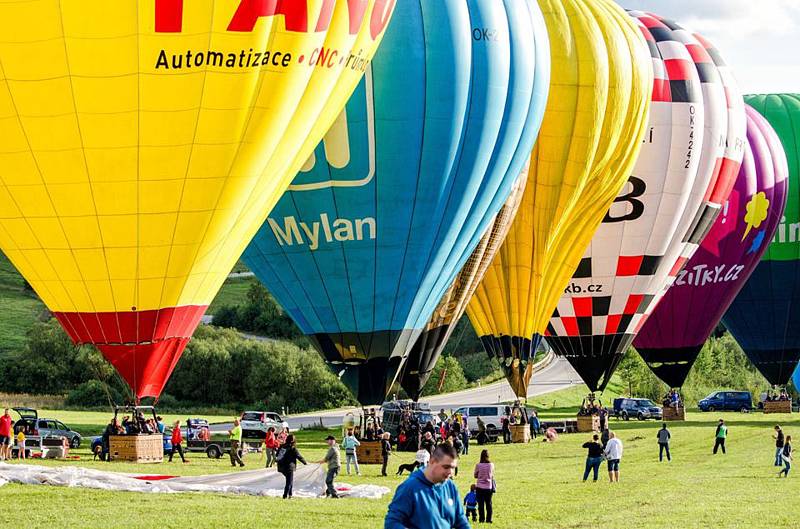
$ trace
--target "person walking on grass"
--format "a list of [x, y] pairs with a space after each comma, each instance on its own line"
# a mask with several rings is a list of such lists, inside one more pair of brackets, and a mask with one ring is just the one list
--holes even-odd
[[307, 463], [296, 447], [296, 440], [294, 434], [289, 434], [286, 439], [285, 443], [280, 448], [277, 455], [277, 470], [285, 476], [285, 486], [283, 494], [283, 499], [291, 498], [293, 494], [293, 480], [297, 462], [299, 461], [306, 465]]
[[726, 450], [725, 443], [727, 437], [728, 429], [725, 424], [723, 419], [719, 419], [715, 434], [715, 442], [713, 450], [713, 454], [717, 454], [718, 449], [721, 448], [723, 454], [726, 454]]
[[479, 516], [479, 523], [492, 523], [493, 510], [492, 501], [492, 497], [495, 491], [494, 465], [490, 460], [489, 451], [485, 449], [481, 451], [479, 463], [475, 464], [474, 475], [476, 479], [476, 492], [478, 504]]
[[601, 464], [603, 456], [603, 447], [599, 440], [599, 436], [594, 434], [591, 441], [585, 443], [581, 446], [587, 449], [587, 455], [583, 477], [583, 482], [587, 481], [590, 471], [593, 471], [593, 480], [595, 483], [598, 479], [599, 468]]
[[623, 442], [617, 437], [615, 432], [609, 430], [609, 439], [604, 450], [604, 454], [607, 460], [607, 466], [610, 482], [619, 482], [620, 471], [619, 468], [623, 453]]
[[332, 435], [328, 435], [325, 440], [329, 447], [329, 448], [323, 460], [319, 461], [320, 464], [325, 463], [327, 464], [327, 472], [325, 481], [326, 486], [325, 497], [340, 498], [334, 486], [334, 480], [340, 469], [340, 451], [335, 439]]
[[233, 424], [234, 425], [232, 429], [228, 431], [229, 435], [230, 449], [229, 455], [230, 455], [231, 466], [235, 467], [237, 463], [241, 467], [245, 466], [239, 454], [239, 450], [241, 445], [242, 435], [242, 431], [239, 419], [235, 417]]
[[663, 455], [665, 451], [668, 462], [671, 461], [671, 458], [669, 446], [671, 437], [671, 434], [667, 428], [666, 423], [662, 423], [662, 427], [657, 433], [657, 437], [659, 448], [659, 462], [663, 462]]
[[384, 529], [430, 528], [441, 529], [469, 529], [470, 525], [465, 513], [457, 488], [451, 477], [458, 464], [458, 454], [453, 446], [448, 443], [442, 443], [435, 449], [428, 465], [423, 469], [417, 469], [398, 487], [388, 509], [384, 524]]
[[774, 429], [775, 431], [774, 437], [776, 450], [775, 453], [775, 461], [774, 466], [782, 466], [783, 464], [782, 454], [785, 441], [784, 440], [784, 433], [779, 425], [775, 425]]
[[793, 450], [791, 443], [791, 435], [786, 436], [784, 445], [782, 449], [781, 455], [784, 468], [779, 471], [778, 476], [782, 474], [786, 477], [788, 477], [788, 474], [791, 469]]
[[182, 445], [182, 436], [180, 424], [180, 420], [176, 420], [173, 426], [171, 437], [171, 441], [172, 447], [169, 456], [169, 462], [172, 462], [173, 456], [176, 451], [178, 452], [183, 463], [189, 462], [185, 458], [184, 451]]
[[345, 450], [346, 458], [346, 471], [349, 476], [350, 474], [350, 469], [351, 461], [354, 465], [355, 471], [357, 475], [360, 475], [360, 470], [357, 458], [357, 447], [361, 445], [357, 438], [355, 437], [353, 429], [348, 429], [347, 434], [343, 440], [342, 446]]

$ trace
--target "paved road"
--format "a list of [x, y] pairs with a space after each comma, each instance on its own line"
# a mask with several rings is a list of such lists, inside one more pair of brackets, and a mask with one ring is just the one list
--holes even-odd
[[[503, 380], [485, 386], [457, 392], [420, 399], [430, 404], [431, 408], [435, 410], [440, 408], [451, 409], [470, 404], [484, 404], [514, 400], [514, 395], [507, 381]], [[528, 390], [528, 396], [533, 397], [567, 388], [582, 383], [579, 377], [566, 360], [556, 357], [552, 362], [534, 375]], [[307, 426], [321, 424], [326, 427], [333, 427], [340, 426], [346, 413], [358, 411], [358, 408], [345, 408], [325, 411], [320, 411], [288, 417], [286, 419], [291, 429], [300, 429]], [[230, 424], [212, 425], [212, 431], [226, 430], [230, 428]]]

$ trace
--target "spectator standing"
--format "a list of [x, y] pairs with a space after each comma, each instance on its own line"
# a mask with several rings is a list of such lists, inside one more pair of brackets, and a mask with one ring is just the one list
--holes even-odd
[[2, 416], [0, 416], [0, 461], [7, 460], [11, 460], [11, 451], [12, 429], [13, 422], [10, 415], [9, 409], [5, 408]]
[[621, 440], [617, 438], [615, 432], [609, 430], [609, 439], [604, 450], [604, 454], [607, 460], [607, 465], [610, 482], [619, 482], [619, 468], [623, 453], [623, 444]]
[[297, 462], [299, 461], [306, 465], [307, 463], [296, 447], [296, 440], [294, 434], [288, 434], [285, 442], [278, 451], [277, 460], [277, 470], [285, 476], [285, 486], [283, 495], [283, 499], [291, 498], [293, 493], [293, 480]]
[[775, 431], [774, 437], [776, 450], [775, 455], [775, 461], [774, 466], [783, 466], [783, 459], [782, 457], [784, 444], [785, 442], [784, 437], [784, 433], [779, 425], [775, 425], [774, 429]]
[[659, 462], [663, 461], [663, 455], [666, 451], [666, 456], [668, 461], [671, 461], [671, 457], [670, 452], [669, 445], [671, 437], [671, 434], [667, 428], [666, 423], [662, 423], [662, 427], [657, 433], [657, 437], [659, 448]]
[[266, 463], [265, 467], [270, 468], [275, 462], [276, 453], [279, 446], [275, 434], [275, 427], [269, 427], [267, 432], [265, 436], [265, 440], [264, 444], [266, 456]]
[[469, 428], [466, 423], [468, 422], [464, 418], [464, 422], [461, 429], [462, 444], [463, 444], [462, 454], [468, 455], [469, 451], [469, 443], [471, 435]]
[[502, 431], [503, 441], [505, 445], [511, 443], [510, 419], [508, 415], [501, 418]]
[[435, 449], [427, 467], [415, 471], [397, 489], [388, 509], [384, 525], [385, 529], [429, 528], [444, 529], [469, 529], [470, 525], [465, 514], [456, 486], [450, 478], [458, 463], [458, 455], [450, 443], [443, 443]]
[[480, 461], [476, 465], [474, 471], [474, 476], [476, 479], [476, 492], [478, 504], [479, 516], [479, 523], [492, 523], [492, 516], [493, 512], [492, 503], [492, 496], [495, 490], [494, 465], [490, 460], [489, 451], [486, 449], [482, 449], [480, 457]]
[[172, 445], [169, 457], [169, 462], [171, 462], [176, 451], [178, 452], [183, 463], [187, 463], [184, 453], [182, 445], [182, 434], [181, 430], [180, 421], [176, 420], [173, 426], [171, 438], [171, 443]]
[[387, 476], [387, 471], [386, 473], [389, 457], [392, 451], [391, 440], [390, 441], [391, 436], [389, 432], [384, 432], [381, 437], [381, 447], [382, 463], [381, 476]]
[[342, 445], [345, 450], [346, 458], [346, 471], [349, 476], [350, 474], [350, 467], [352, 461], [357, 475], [360, 475], [360, 470], [357, 458], [357, 447], [360, 446], [360, 442], [355, 437], [353, 429], [348, 429], [347, 434], [344, 438]]
[[239, 454], [239, 450], [241, 445], [242, 436], [242, 432], [239, 419], [235, 417], [233, 424], [234, 424], [233, 428], [228, 431], [229, 435], [230, 449], [229, 455], [230, 455], [231, 466], [235, 467], [237, 463], [241, 467], [245, 466]]
[[465, 494], [464, 502], [466, 513], [467, 518], [472, 520], [472, 522], [476, 522], [478, 518], [477, 517], [477, 500], [476, 485], [472, 484], [470, 488], [470, 492], [466, 495]]
[[593, 482], [598, 480], [599, 469], [603, 456], [603, 447], [600, 443], [598, 434], [594, 434], [591, 441], [585, 443], [581, 446], [587, 449], [587, 455], [583, 477], [583, 481], [587, 481], [590, 471], [593, 471]]
[[435, 447], [435, 441], [432, 434], [426, 431], [420, 444], [420, 448], [428, 451], [430, 455], [432, 455]]
[[722, 453], [725, 454], [726, 452], [725, 442], [727, 437], [728, 429], [725, 424], [723, 419], [719, 419], [715, 434], [715, 442], [713, 450], [713, 454], [717, 454], [718, 448], [722, 448]]
[[26, 458], [25, 449], [26, 451], [26, 437], [23, 430], [21, 428], [16, 437], [17, 447], [18, 451], [17, 458], [19, 460], [25, 460]]
[[530, 423], [530, 428], [531, 436], [535, 439], [540, 431], [541, 425], [540, 421], [538, 417], [538, 413], [534, 410], [531, 412]]
[[334, 480], [340, 469], [340, 451], [335, 439], [332, 435], [328, 435], [325, 440], [329, 447], [329, 448], [323, 460], [319, 461], [320, 464], [325, 463], [327, 464], [327, 472], [325, 481], [326, 486], [325, 497], [338, 498], [339, 497], [334, 485]]
[[778, 476], [783, 474], [787, 477], [790, 470], [792, 461], [793, 451], [791, 443], [791, 436], [786, 436], [784, 445], [782, 449], [782, 460], [785, 467], [779, 472]]

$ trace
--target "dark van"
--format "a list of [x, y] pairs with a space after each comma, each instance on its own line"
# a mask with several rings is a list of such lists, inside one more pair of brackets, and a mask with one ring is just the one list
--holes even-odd
[[711, 394], [698, 402], [698, 406], [701, 411], [723, 411], [721, 410], [748, 412], [753, 409], [751, 392], [746, 391], [719, 391]]

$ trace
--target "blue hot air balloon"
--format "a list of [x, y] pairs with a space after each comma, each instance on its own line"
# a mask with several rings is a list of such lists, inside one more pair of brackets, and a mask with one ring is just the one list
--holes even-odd
[[529, 157], [541, 123], [549, 82], [549, 48], [545, 24], [535, 0], [408, 0], [397, 4], [394, 20], [366, 74], [337, 121], [271, 213], [243, 255], [245, 261], [285, 309], [362, 404], [382, 401], [396, 378], [403, 361], [437, 305], [505, 201]]

